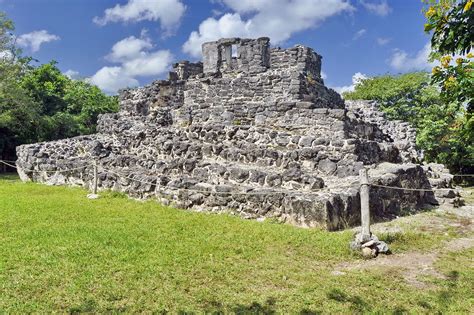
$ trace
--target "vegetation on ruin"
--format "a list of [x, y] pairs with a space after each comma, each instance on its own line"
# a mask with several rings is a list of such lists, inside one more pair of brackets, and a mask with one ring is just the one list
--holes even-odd
[[94, 133], [98, 115], [102, 113], [118, 111], [118, 97], [107, 96], [97, 87], [81, 80], [73, 80], [61, 73], [54, 61], [37, 66], [33, 65], [33, 59], [28, 57], [22, 57], [21, 51], [16, 47], [11, 33], [14, 29], [13, 23], [0, 11], [0, 135], [0, 159], [15, 160], [15, 147], [20, 144], [59, 139], [84, 134]]
[[447, 165], [453, 173], [470, 173], [474, 171], [473, 165], [474, 149], [474, 120], [471, 113], [464, 107], [443, 97], [435, 85], [430, 84], [430, 74], [422, 72], [416, 72], [399, 75], [386, 75], [362, 80], [355, 88], [354, 92], [348, 92], [343, 96], [347, 99], [365, 99], [378, 101], [381, 109], [391, 119], [397, 119], [410, 122], [417, 130], [417, 144], [424, 152], [425, 161], [441, 163]]
[[383, 111], [392, 119], [398, 119], [407, 121], [417, 128], [417, 144], [424, 152], [427, 161], [442, 163], [448, 166], [453, 173], [474, 173], [474, 119], [473, 115], [474, 105], [474, 55], [471, 51], [474, 40], [474, 10], [472, 0], [425, 0], [425, 15], [427, 22], [423, 28], [426, 32], [432, 35], [430, 60], [436, 62], [431, 74], [419, 72], [400, 75], [385, 75], [363, 80], [355, 87], [355, 91], [344, 94], [346, 99], [371, 99], [379, 101]]
[[[365, 270], [346, 270], [335, 272], [341, 264], [357, 265], [361, 258], [349, 252], [348, 243], [352, 236], [352, 231], [334, 232], [299, 228], [288, 225], [244, 220], [236, 217], [192, 212], [161, 206], [152, 201], [136, 202], [116, 193], [101, 193], [101, 199], [91, 200], [84, 197], [88, 193], [81, 188], [54, 187], [31, 183], [22, 183], [14, 176], [2, 176], [0, 180], [0, 240], [2, 247], [0, 258], [0, 312], [10, 313], [75, 312], [187, 312], [298, 313], [311, 314], [321, 312], [336, 313], [361, 312], [468, 313], [473, 307], [474, 271], [469, 267], [474, 255], [473, 249], [451, 252], [441, 250], [445, 240], [468, 236], [465, 229], [471, 222], [459, 223], [461, 219], [442, 216], [449, 224], [437, 228], [416, 224], [414, 219], [407, 220], [410, 232], [388, 232], [382, 235], [396, 254], [416, 251], [422, 253], [441, 251], [434, 265], [442, 277], [420, 276], [426, 287], [421, 289], [408, 284], [403, 277], [403, 269], [387, 266]], [[433, 220], [442, 214], [424, 214]]]

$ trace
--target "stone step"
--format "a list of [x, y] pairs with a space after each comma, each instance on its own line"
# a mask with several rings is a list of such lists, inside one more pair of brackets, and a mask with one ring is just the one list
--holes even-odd
[[[246, 117], [253, 118], [258, 115], [266, 115], [270, 117], [281, 117], [288, 113], [293, 114], [292, 111], [299, 112], [306, 116], [313, 115], [315, 120], [328, 117], [342, 120], [345, 116], [345, 111], [343, 107], [336, 106], [332, 107], [326, 105], [334, 105], [327, 103], [323, 105], [320, 98], [316, 100], [278, 100], [273, 99], [271, 100], [260, 97], [257, 99], [253, 99], [243, 96], [236, 96], [227, 100], [219, 99], [215, 102], [211, 100], [196, 102], [190, 99], [189, 102], [185, 102], [178, 108], [179, 114], [192, 111], [194, 116], [200, 119], [211, 117], [219, 118], [223, 121], [233, 121], [228, 118], [239, 117]], [[171, 109], [173, 108], [169, 106], [163, 106]]]
[[144, 160], [138, 156], [129, 155], [125, 156], [114, 156], [103, 159], [99, 171], [105, 174], [109, 170], [116, 170], [128, 172], [132, 169], [134, 174], [146, 174], [155, 173], [156, 176], [160, 176], [163, 182], [171, 182], [184, 176], [189, 176], [195, 183], [207, 183], [212, 184], [229, 183], [233, 185], [248, 185], [254, 187], [283, 187], [305, 191], [317, 190], [324, 187], [324, 181], [319, 177], [310, 173], [302, 171], [296, 168], [282, 170], [271, 168], [252, 167], [250, 165], [205, 159], [204, 160], [177, 158], [170, 160]]
[[114, 169], [113, 173], [99, 172], [99, 187], [103, 189], [111, 189], [123, 192], [137, 198], [157, 198], [163, 203], [167, 204], [172, 203], [177, 207], [220, 212], [224, 211], [242, 216], [246, 218], [273, 217], [283, 222], [287, 222], [306, 227], [319, 227], [333, 230], [342, 228], [354, 224], [358, 214], [357, 210], [357, 195], [358, 191], [356, 187], [343, 187], [331, 189], [327, 188], [311, 192], [305, 191], [298, 191], [291, 188], [279, 187], [266, 187], [250, 186], [244, 183], [235, 183], [228, 181], [216, 184], [198, 182], [195, 178], [187, 176], [177, 177], [168, 183], [161, 182], [162, 176], [157, 172], [155, 178], [149, 170], [147, 174], [140, 175], [139, 171], [135, 169]]
[[179, 157], [200, 159], [207, 158], [237, 163], [243, 163], [263, 167], [275, 167], [284, 169], [296, 167], [311, 172], [318, 172], [322, 175], [328, 175], [335, 174], [341, 177], [356, 175], [363, 164], [386, 161], [394, 162], [398, 159], [397, 151], [391, 144], [381, 148], [376, 142], [357, 142], [353, 144], [345, 143], [343, 147], [326, 147], [322, 145], [292, 149], [281, 149], [266, 145], [244, 142], [234, 142], [224, 141], [213, 144], [197, 140], [178, 140], [172, 141], [157, 141], [155, 147], [146, 142], [130, 150], [144, 159], [165, 158], [171, 156], [175, 158]]
[[[165, 137], [179, 137], [185, 139], [200, 139], [207, 142], [230, 140], [240, 140], [255, 143], [270, 144], [275, 146], [284, 147], [291, 144], [290, 148], [299, 147], [311, 147], [313, 141], [315, 141], [314, 145], [330, 145], [331, 139], [334, 140], [334, 145], [338, 146], [341, 140], [326, 135], [319, 135], [317, 131], [306, 128], [291, 128], [285, 129], [285, 125], [276, 127], [270, 124], [261, 126], [241, 124], [203, 123], [192, 122], [192, 124], [186, 124], [182, 125], [178, 123], [169, 128], [162, 128], [162, 126], [157, 125], [155, 121], [145, 122], [138, 117], [130, 116], [119, 116], [114, 113], [110, 119], [101, 118], [101, 123], [98, 127], [98, 131], [105, 134], [122, 136], [127, 135], [133, 137], [138, 134], [152, 139], [158, 136]], [[300, 138], [308, 135], [312, 135], [306, 138], [300, 142]]]
[[[356, 174], [362, 163], [366, 164], [386, 161], [393, 162], [398, 159], [398, 152], [393, 144], [387, 143], [380, 145], [373, 141], [350, 139], [329, 141], [322, 138], [317, 138], [310, 136], [290, 136], [286, 133], [279, 137], [277, 132], [273, 131], [263, 140], [259, 138], [249, 138], [247, 129], [243, 129], [232, 127], [226, 132], [226, 126], [220, 126], [224, 129], [205, 126], [182, 129], [178, 132], [163, 129], [154, 139], [148, 134], [141, 136], [144, 129], [137, 133], [132, 130], [118, 138], [122, 147], [129, 147], [132, 142], [134, 147], [130, 148], [135, 154], [140, 154], [146, 159], [153, 158], [149, 156], [163, 155], [177, 157], [198, 158], [203, 157], [221, 158], [228, 161], [247, 163], [263, 166], [273, 166], [286, 168], [289, 163], [297, 163], [300, 168], [310, 170], [321, 169], [322, 174], [330, 174], [336, 172], [340, 177]], [[351, 164], [355, 164], [355, 168], [347, 168]], [[136, 141], [142, 136], [144, 141]], [[340, 169], [336, 170], [335, 162]], [[255, 134], [264, 135], [260, 131]], [[320, 168], [319, 162], [323, 161]]]

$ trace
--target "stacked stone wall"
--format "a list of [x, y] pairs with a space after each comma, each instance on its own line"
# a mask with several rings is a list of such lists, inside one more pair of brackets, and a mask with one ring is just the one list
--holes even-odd
[[[414, 146], [412, 130], [403, 124], [390, 122], [373, 107], [349, 103], [348, 107], [336, 92], [326, 87], [320, 76], [321, 57], [310, 48], [299, 46], [288, 49], [270, 49], [267, 38], [253, 40], [236, 38], [203, 44], [203, 63], [180, 62], [176, 64], [168, 80], [160, 80], [142, 88], [125, 90], [120, 93], [120, 112], [99, 116], [97, 134], [56, 141], [21, 146], [17, 148], [17, 166], [22, 179], [54, 184], [91, 186], [93, 160], [99, 164], [99, 188], [122, 191], [136, 198], [157, 198], [162, 202], [199, 210], [234, 213], [248, 218], [270, 217], [303, 226], [339, 229], [358, 223], [360, 208], [358, 192], [358, 171], [364, 167], [369, 168], [374, 183], [413, 188], [426, 188], [430, 185], [424, 169], [414, 164], [400, 164], [411, 159]], [[374, 188], [371, 197], [376, 218], [396, 215], [410, 207], [420, 207], [433, 200], [431, 192], [404, 192]], [[236, 57], [230, 50], [234, 44], [238, 46]]]
[[353, 124], [351, 127], [357, 133], [359, 137], [363, 137], [378, 141], [384, 141], [393, 142], [400, 152], [402, 161], [405, 162], [418, 162], [422, 160], [422, 152], [416, 148], [416, 130], [409, 123], [398, 120], [389, 120], [378, 108], [377, 102], [373, 101], [360, 100], [352, 101], [345, 101], [349, 113], [348, 117]]
[[170, 81], [181, 80], [186, 80], [191, 77], [195, 77], [201, 74], [203, 74], [203, 66], [202, 62], [192, 63], [188, 61], [182, 61], [173, 65], [173, 70], [169, 75], [169, 79]]
[[230, 38], [224, 39], [214, 42], [205, 43], [202, 48], [204, 64], [203, 69], [205, 74], [210, 74], [219, 73], [223, 74], [227, 73], [244, 72], [253, 74], [257, 73], [264, 72], [269, 68], [270, 53], [269, 48], [269, 38], [264, 37], [256, 39], [250, 39]]

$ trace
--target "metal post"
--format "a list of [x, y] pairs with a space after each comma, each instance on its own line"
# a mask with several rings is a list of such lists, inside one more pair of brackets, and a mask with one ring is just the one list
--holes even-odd
[[97, 195], [98, 176], [98, 171], [97, 160], [94, 160], [94, 171], [93, 188], [93, 194], [96, 195]]
[[369, 199], [369, 185], [368, 174], [367, 169], [364, 168], [359, 171], [360, 183], [360, 189], [361, 211], [361, 231], [362, 241], [366, 241], [370, 240], [370, 222]]

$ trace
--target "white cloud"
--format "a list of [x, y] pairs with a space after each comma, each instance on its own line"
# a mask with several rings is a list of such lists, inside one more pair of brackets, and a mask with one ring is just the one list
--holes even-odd
[[77, 71], [75, 71], [71, 69], [70, 69], [65, 72], [64, 71], [64, 75], [71, 79], [75, 80], [80, 78], [79, 72]]
[[361, 29], [355, 33], [353, 37], [353, 40], [356, 40], [360, 38], [366, 34], [367, 30], [365, 29]]
[[130, 36], [114, 44], [111, 50], [111, 52], [106, 58], [113, 62], [122, 62], [128, 60], [134, 59], [140, 57], [140, 55], [144, 53], [144, 49], [151, 49], [153, 46], [150, 39], [147, 37], [137, 38], [134, 36]]
[[223, 37], [248, 37], [253, 38], [263, 36], [271, 37], [272, 43], [277, 44], [285, 41], [294, 33], [315, 27], [327, 18], [345, 11], [349, 12], [355, 10], [347, 0], [222, 0], [222, 3], [226, 5], [235, 12], [225, 14], [218, 19], [213, 17], [209, 17], [200, 24], [198, 30], [191, 33], [188, 39], [183, 46], [183, 51], [197, 57], [201, 55], [201, 46], [204, 42], [216, 40]]
[[187, 7], [179, 0], [129, 0], [126, 4], [122, 5], [118, 4], [111, 8], [106, 9], [103, 17], [94, 17], [93, 21], [97, 24], [103, 26], [109, 23], [116, 22], [122, 22], [126, 23], [131, 22], [137, 22], [146, 20], [151, 21], [160, 21], [162, 28], [167, 31], [170, 31], [177, 27]]
[[91, 83], [95, 84], [105, 91], [110, 93], [114, 93], [121, 88], [132, 87], [139, 85], [137, 77], [150, 76], [156, 76], [167, 72], [173, 60], [173, 56], [169, 50], [158, 50], [154, 51], [150, 50], [155, 46], [147, 36], [146, 32], [142, 31], [141, 38], [131, 36], [121, 40], [113, 45], [110, 52], [106, 57], [106, 59], [118, 65], [112, 67], [108, 66], [102, 68], [93, 75], [89, 80]]
[[122, 88], [129, 87], [133, 87], [138, 86], [139, 82], [134, 78], [126, 74], [120, 66], [116, 66], [114, 67], [103, 67], [92, 76], [88, 81], [96, 85], [105, 91], [113, 93]]
[[48, 33], [48, 31], [44, 30], [38, 30], [40, 31], [35, 31], [25, 34], [20, 35], [17, 39], [17, 44], [22, 47], [30, 48], [32, 52], [37, 52], [40, 48], [43, 43], [46, 43], [59, 40], [61, 38], [56, 35]]
[[378, 3], [365, 1], [366, 0], [361, 0], [360, 2], [362, 6], [368, 10], [369, 11], [377, 15], [381, 16], [385, 16], [389, 14], [392, 10], [392, 9], [388, 4], [386, 0], [382, 0]]
[[129, 75], [134, 76], [149, 76], [162, 74], [166, 72], [169, 68], [173, 60], [173, 57], [170, 51], [166, 50], [161, 50], [155, 52], [145, 53], [141, 55], [137, 58], [126, 61], [122, 66], [123, 70]]
[[386, 38], [380, 37], [378, 38], [377, 39], [377, 44], [381, 46], [383, 46], [387, 44], [391, 41], [391, 38]]
[[356, 72], [352, 77], [352, 84], [347, 86], [335, 87], [331, 87], [339, 93], [341, 94], [345, 92], [350, 92], [354, 91], [356, 85], [360, 84], [362, 80], [369, 78], [366, 75], [359, 72]]
[[406, 52], [402, 50], [397, 49], [391, 57], [389, 62], [391, 67], [399, 71], [429, 70], [433, 65], [433, 63], [428, 61], [429, 56], [431, 49], [430, 43], [428, 43], [412, 57]]
[[246, 37], [249, 32], [248, 27], [250, 24], [243, 21], [239, 14], [235, 14], [227, 13], [219, 19], [209, 18], [202, 22], [199, 26], [199, 31], [193, 31], [183, 46], [183, 51], [197, 57], [201, 55], [201, 45], [205, 42], [212, 41], [224, 37]]
[[321, 71], [321, 77], [323, 80], [327, 79], [327, 74], [323, 71]]

